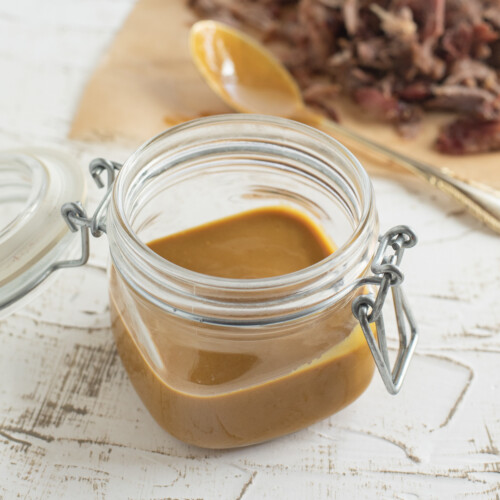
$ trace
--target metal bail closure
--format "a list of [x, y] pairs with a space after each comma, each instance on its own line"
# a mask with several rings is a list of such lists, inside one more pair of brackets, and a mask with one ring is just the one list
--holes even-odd
[[60, 262], [55, 265], [53, 270], [61, 268], [76, 267], [86, 264], [89, 257], [89, 230], [93, 237], [99, 237], [106, 232], [105, 217], [105, 210], [108, 205], [116, 174], [121, 168], [121, 164], [101, 158], [97, 158], [92, 161], [89, 166], [90, 173], [98, 187], [101, 188], [105, 185], [101, 178], [105, 170], [107, 175], [107, 189], [105, 194], [95, 211], [90, 219], [80, 202], [73, 202], [65, 203], [61, 209], [61, 213], [68, 226], [72, 232], [81, 231], [81, 257], [78, 259]]
[[[400, 389], [411, 358], [416, 346], [418, 335], [417, 327], [401, 286], [404, 276], [399, 268], [405, 249], [413, 247], [417, 242], [417, 238], [411, 229], [406, 226], [396, 226], [379, 238], [379, 245], [371, 266], [372, 276], [360, 280], [356, 286], [375, 285], [379, 287], [375, 298], [371, 295], [361, 295], [353, 301], [352, 310], [354, 315], [360, 324], [380, 374], [389, 393], [394, 394], [398, 393]], [[389, 288], [392, 292], [399, 338], [399, 348], [393, 368], [391, 370], [382, 310]], [[370, 327], [371, 322], [376, 324], [376, 338]], [[392, 249], [392, 253], [386, 255], [388, 249]]]
[[[106, 232], [105, 215], [116, 173], [121, 168], [120, 164], [102, 159], [94, 159], [90, 165], [90, 172], [99, 188], [105, 186], [101, 178], [105, 170], [107, 175], [107, 190], [92, 217], [88, 217], [81, 201], [62, 204], [67, 198], [85, 197], [84, 181], [79, 168], [63, 155], [49, 150], [35, 149], [0, 153], [0, 206], [7, 214], [7, 226], [0, 228], [0, 317], [7, 315], [43, 283], [58, 269], [82, 266], [88, 261], [90, 233], [97, 238]], [[58, 213], [59, 209], [71, 232], [81, 231], [81, 257], [71, 260], [60, 260], [61, 256], [69, 254], [74, 240], [68, 232]], [[25, 208], [17, 214], [9, 202], [23, 203]], [[5, 213], [1, 213], [2, 220], [6, 220]], [[33, 260], [37, 265], [29, 265]]]

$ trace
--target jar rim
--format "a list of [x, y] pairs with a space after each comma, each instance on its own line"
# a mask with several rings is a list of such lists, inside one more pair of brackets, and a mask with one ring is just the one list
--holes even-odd
[[[160, 133], [143, 144], [126, 160], [114, 185], [111, 202], [114, 214], [119, 222], [121, 241], [136, 255], [144, 255], [153, 264], [154, 268], [183, 281], [194, 282], [204, 286], [232, 290], [258, 290], [291, 285], [313, 279], [324, 272], [349, 260], [356, 242], [363, 241], [362, 234], [367, 231], [367, 224], [374, 206], [374, 197], [373, 186], [367, 173], [357, 158], [344, 146], [334, 138], [310, 126], [287, 119], [267, 115], [247, 114], [225, 114], [200, 118], [179, 124]], [[308, 135], [312, 138], [332, 148], [346, 160], [352, 172], [356, 177], [359, 184], [363, 203], [359, 221], [346, 241], [331, 254], [322, 260], [306, 268], [284, 275], [253, 279], [239, 279], [214, 276], [199, 273], [179, 266], [161, 257], [147, 246], [138, 236], [125, 216], [126, 180], [127, 174], [146, 151], [154, 145], [182, 132], [223, 122], [233, 122], [236, 128], [239, 123], [265, 123], [291, 129]]]

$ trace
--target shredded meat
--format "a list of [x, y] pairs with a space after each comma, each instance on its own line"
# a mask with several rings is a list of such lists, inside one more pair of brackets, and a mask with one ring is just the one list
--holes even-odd
[[444, 153], [458, 155], [476, 153], [487, 151], [491, 151], [500, 149], [500, 121], [477, 121], [469, 119], [459, 119], [443, 128], [437, 140], [436, 145], [438, 150]]
[[392, 123], [402, 135], [411, 136], [416, 134], [423, 113], [435, 110], [449, 111], [457, 114], [457, 118], [442, 130], [436, 142], [436, 148], [443, 153], [462, 154], [500, 150], [500, 0], [187, 0], [189, 5], [201, 17], [221, 20], [256, 33], [287, 66], [300, 84], [306, 103], [334, 119], [338, 119], [334, 101], [346, 94], [365, 112], [378, 120]]

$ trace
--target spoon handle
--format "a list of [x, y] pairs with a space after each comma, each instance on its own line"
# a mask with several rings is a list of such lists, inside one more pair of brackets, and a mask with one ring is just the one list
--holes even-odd
[[437, 168], [409, 157], [370, 140], [336, 123], [326, 119], [311, 120], [312, 115], [306, 115], [304, 121], [315, 126], [325, 132], [341, 140], [345, 139], [352, 141], [359, 146], [363, 146], [363, 152], [376, 153], [381, 154], [385, 160], [389, 160], [410, 171], [450, 196], [456, 201], [461, 204], [474, 216], [495, 232], [500, 233], [500, 192], [484, 185], [463, 180], [443, 168]]

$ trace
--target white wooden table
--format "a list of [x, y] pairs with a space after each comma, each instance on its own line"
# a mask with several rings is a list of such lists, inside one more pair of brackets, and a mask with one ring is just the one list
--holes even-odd
[[[107, 251], [105, 238], [92, 242], [92, 262], [85, 268], [61, 272], [48, 293], [0, 323], [0, 498], [132, 498], [227, 499], [500, 498], [500, 239], [485, 230], [441, 194], [416, 181], [405, 177], [374, 180], [383, 229], [400, 222], [411, 225], [420, 236], [420, 245], [405, 256], [406, 287], [421, 329], [421, 340], [404, 388], [398, 397], [388, 396], [378, 375], [362, 398], [341, 413], [293, 435], [246, 449], [222, 452], [201, 450], [180, 443], [159, 428], [138, 399], [117, 356], [109, 326], [105, 270]], [[80, 161], [83, 169], [95, 155], [123, 161], [131, 151], [109, 146], [77, 143], [65, 139], [71, 118], [87, 78], [132, 5], [133, 0], [16, 0], [1, 0], [0, 5], [0, 149], [29, 145], [48, 146], [66, 150]], [[94, 207], [99, 194], [91, 189], [89, 205]]]

